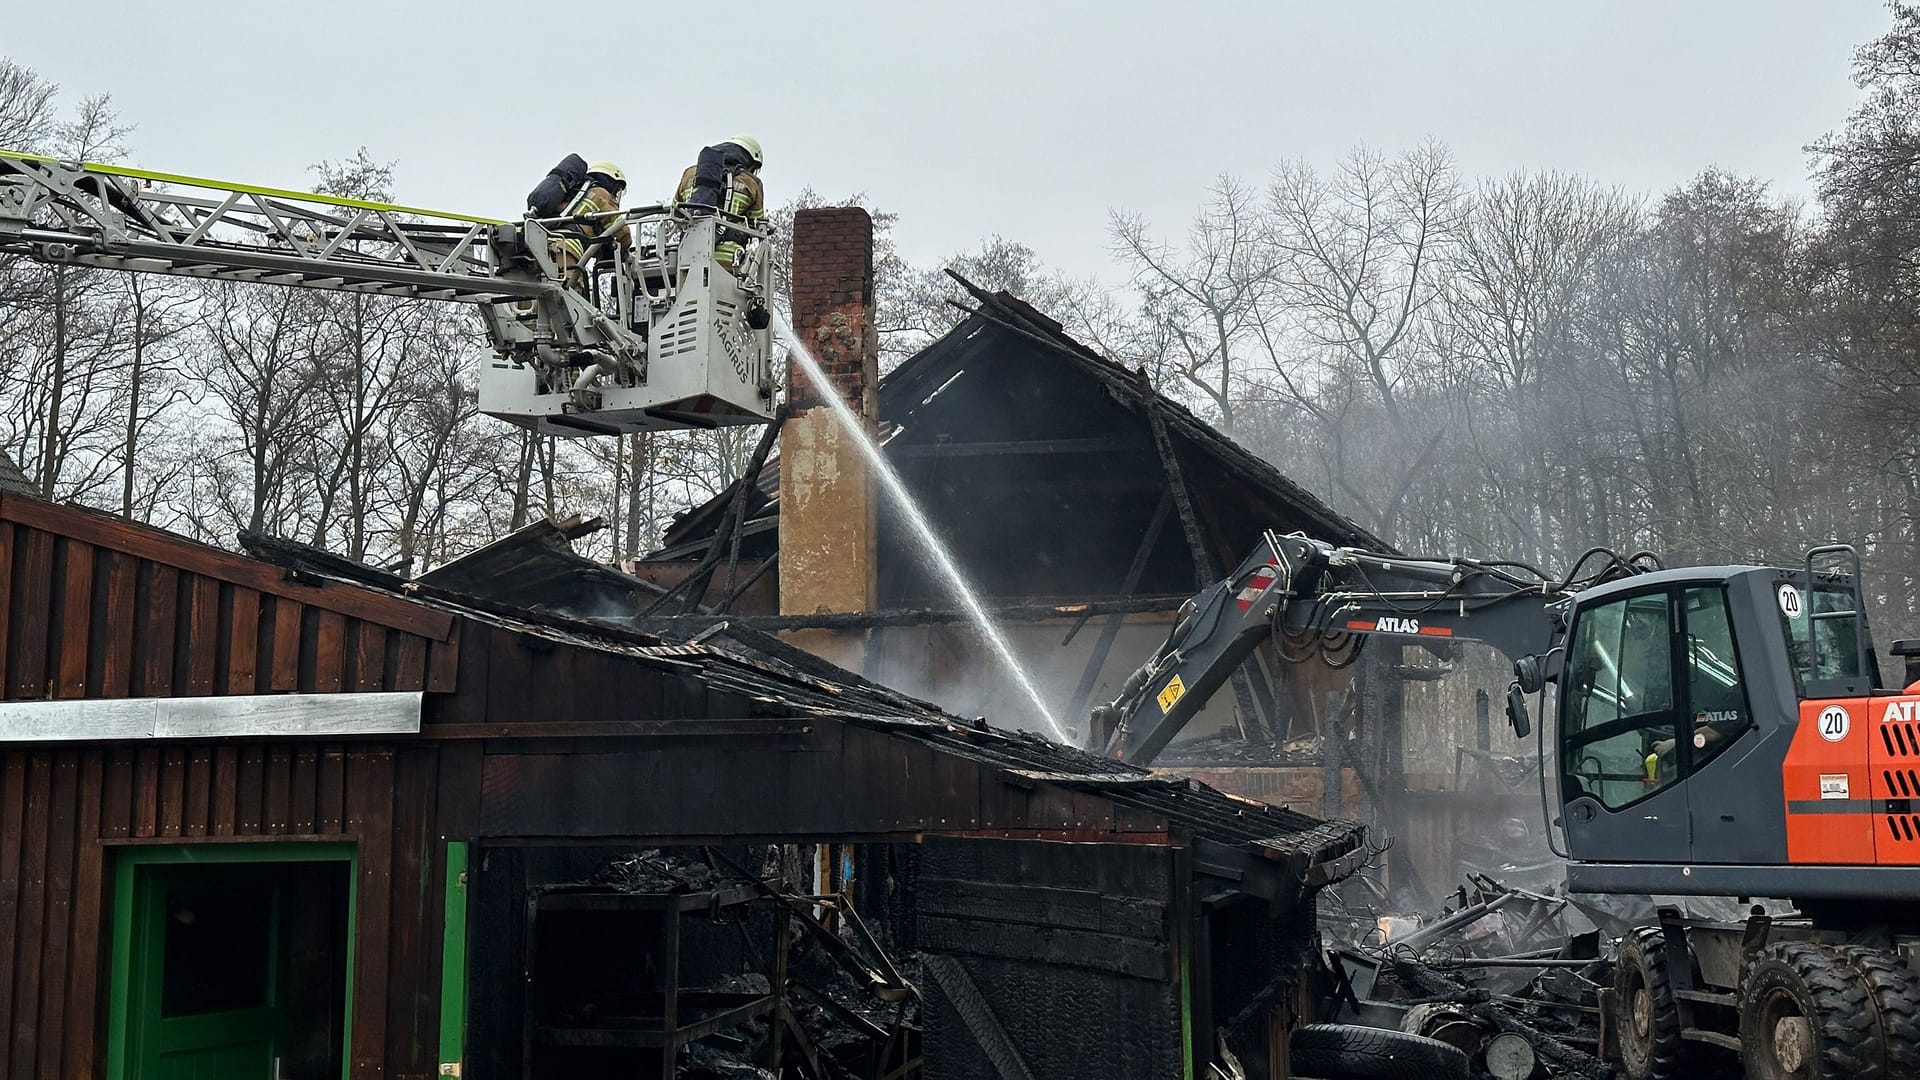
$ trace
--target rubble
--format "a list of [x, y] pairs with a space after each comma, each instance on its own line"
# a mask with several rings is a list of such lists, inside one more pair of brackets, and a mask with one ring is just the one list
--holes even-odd
[[726, 880], [702, 862], [684, 856], [667, 854], [655, 848], [613, 859], [591, 877], [586, 884], [631, 893], [676, 894], [705, 891], [744, 883], [742, 879]]
[[1334, 951], [1331, 964], [1341, 1011], [1331, 1020], [1392, 1029], [1445, 1042], [1468, 1055], [1477, 1075], [1509, 1080], [1556, 1076], [1607, 1080], [1613, 1073], [1599, 1054], [1598, 992], [1612, 983], [1612, 942], [1562, 889], [1515, 888], [1482, 874], [1471, 874], [1442, 911], [1430, 914], [1361, 915], [1350, 910], [1343, 916], [1347, 945]]
[[[716, 938], [682, 934], [682, 956], [698, 954], [707, 977], [696, 987], [667, 986], [682, 999], [682, 1021], [702, 1003], [718, 1003], [739, 1018], [687, 1029], [677, 1055], [675, 1075], [706, 1080], [770, 1080], [777, 1075], [822, 1080], [918, 1076], [920, 1007], [917, 957], [898, 964], [883, 949], [844, 895], [808, 896], [780, 875], [778, 854], [768, 851], [757, 874], [717, 850], [645, 850], [610, 859], [582, 881], [547, 887], [542, 894], [574, 899], [601, 898], [594, 909], [607, 910], [610, 901], [669, 911], [722, 929]], [[552, 1022], [576, 1029], [630, 1026], [633, 994], [602, 995], [573, 1002], [551, 1013]], [[658, 932], [656, 922], [640, 921], [631, 926], [635, 933]], [[715, 976], [714, 966], [738, 968]]]
[[1278, 767], [1316, 767], [1323, 763], [1323, 740], [1318, 734], [1277, 742], [1245, 738], [1233, 733], [1223, 732], [1183, 740], [1168, 746], [1153, 760], [1156, 767], [1243, 765]]

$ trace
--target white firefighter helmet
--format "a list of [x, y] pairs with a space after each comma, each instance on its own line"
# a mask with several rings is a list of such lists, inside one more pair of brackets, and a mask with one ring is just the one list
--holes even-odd
[[624, 189], [626, 182], [624, 173], [618, 165], [610, 161], [598, 161], [590, 164], [587, 171], [589, 176], [599, 176], [607, 178], [619, 187]]
[[755, 169], [762, 167], [764, 163], [762, 148], [758, 140], [750, 135], [736, 135], [726, 141], [745, 150], [751, 159]]

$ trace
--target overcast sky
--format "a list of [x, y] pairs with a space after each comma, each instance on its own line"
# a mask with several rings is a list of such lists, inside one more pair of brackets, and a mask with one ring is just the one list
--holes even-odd
[[995, 233], [1026, 242], [1056, 267], [1118, 280], [1106, 253], [1108, 209], [1138, 210], [1166, 232], [1180, 228], [1220, 170], [1258, 179], [1285, 157], [1330, 164], [1357, 141], [1393, 151], [1431, 136], [1451, 146], [1468, 175], [1546, 168], [1578, 172], [1636, 191], [1659, 191], [1712, 164], [1770, 180], [1783, 194], [1807, 193], [1805, 144], [1839, 125], [1858, 96], [1848, 79], [1851, 49], [1885, 30], [1889, 16], [1874, 0], [1518, 0], [1496, 3], [1315, 0], [1212, 2], [828, 2], [560, 5], [485, 0], [307, 4], [172, 2], [20, 5], [7, 16], [0, 51], [61, 85], [66, 98], [110, 92], [134, 132], [132, 162], [149, 168], [305, 189], [311, 162], [367, 150], [398, 165], [401, 202], [508, 217], [548, 166], [568, 152], [620, 162], [638, 197], [663, 198], [700, 145], [740, 132], [763, 140], [770, 202], [807, 186], [831, 197], [860, 192], [900, 217], [897, 239], [908, 258], [926, 265]]

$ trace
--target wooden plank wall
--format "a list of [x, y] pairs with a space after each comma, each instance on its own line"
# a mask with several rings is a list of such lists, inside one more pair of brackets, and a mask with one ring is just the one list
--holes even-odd
[[339, 583], [302, 584], [275, 567], [91, 512], [13, 497], [0, 500], [0, 696], [13, 700], [191, 696], [286, 692], [454, 690], [457, 660], [456, 621], [451, 615], [414, 602]]
[[[49, 1079], [94, 1076], [103, 1065], [114, 850], [125, 844], [283, 839], [353, 840], [360, 857], [352, 1059], [355, 1077], [428, 1077], [436, 1074], [443, 817], [471, 831], [477, 816], [478, 747], [262, 743], [71, 748], [0, 748], [0, 1077]], [[93, 511], [0, 495], [0, 699], [27, 700], [230, 695], [255, 693], [424, 690], [451, 695], [457, 686], [459, 619], [423, 604], [322, 578], [301, 580], [276, 567]]]
[[0, 751], [0, 1019], [0, 1076], [47, 1080], [98, 1075], [104, 1064], [115, 852], [137, 844], [308, 840], [356, 842], [359, 855], [358, 917], [351, 1055], [354, 1077], [423, 1080], [436, 1074], [446, 823], [469, 833], [475, 816], [445, 791], [477, 791], [478, 748], [311, 743]]

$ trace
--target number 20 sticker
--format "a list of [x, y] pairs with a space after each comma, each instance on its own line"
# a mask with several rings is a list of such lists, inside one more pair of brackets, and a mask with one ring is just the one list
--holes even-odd
[[1803, 608], [1802, 595], [1796, 587], [1789, 583], [1780, 585], [1777, 591], [1777, 601], [1782, 612], [1788, 619], [1797, 619], [1801, 616]]
[[1850, 729], [1850, 716], [1846, 709], [1836, 704], [1825, 708], [1818, 717], [1819, 733], [1824, 740], [1831, 742], [1837, 742], [1845, 739]]

